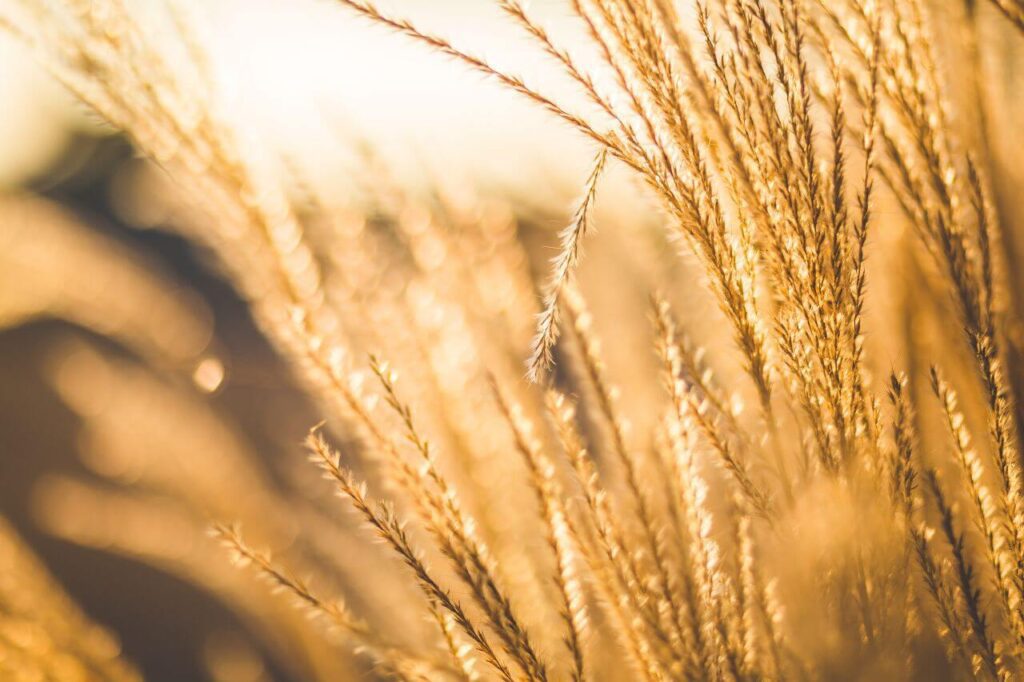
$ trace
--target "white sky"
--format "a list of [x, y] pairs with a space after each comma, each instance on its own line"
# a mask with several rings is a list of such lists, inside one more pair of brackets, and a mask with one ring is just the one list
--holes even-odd
[[[553, 175], [570, 187], [581, 182], [593, 150], [574, 133], [547, 114], [463, 67], [404, 37], [379, 28], [329, 0], [192, 0], [192, 14], [200, 28], [199, 39], [211, 46], [211, 56], [231, 101], [282, 149], [314, 159], [323, 173], [330, 174], [341, 142], [333, 128], [343, 123], [376, 142], [388, 157], [400, 163], [416, 159], [468, 174], [487, 184], [498, 182], [520, 189], [536, 186], [536, 174]], [[0, 119], [0, 185], [13, 183], [45, 163], [58, 148], [69, 125], [83, 125], [86, 118], [73, 109], [21, 49], [0, 41], [0, 93], [6, 108]], [[381, 9], [405, 17], [508, 70], [549, 93], [566, 93], [566, 83], [552, 66], [500, 12], [492, 0], [380, 0]], [[529, 6], [530, 11], [572, 44], [578, 31], [560, 0], [542, 0]], [[565, 100], [585, 112], [585, 103], [571, 95]]]

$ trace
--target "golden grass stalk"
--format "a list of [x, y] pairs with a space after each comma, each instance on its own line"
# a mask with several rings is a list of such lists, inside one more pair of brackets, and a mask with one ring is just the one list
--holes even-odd
[[256, 550], [245, 544], [238, 527], [222, 524], [214, 524], [212, 532], [233, 554], [237, 565], [244, 567], [251, 566], [276, 589], [284, 591], [293, 596], [300, 607], [306, 610], [315, 618], [325, 621], [328, 626], [353, 639], [358, 648], [369, 653], [384, 670], [403, 679], [415, 680], [435, 675], [444, 675], [448, 672], [431, 663], [416, 658], [381, 643], [366, 623], [358, 619], [342, 601], [322, 596], [301, 579], [292, 574], [275, 562], [268, 553]]
[[[492, 627], [501, 638], [508, 653], [514, 657], [527, 675], [540, 680], [546, 679], [546, 666], [538, 657], [524, 628], [515, 614], [506, 592], [499, 587], [494, 568], [487, 549], [472, 533], [473, 524], [461, 511], [456, 494], [439, 473], [434, 465], [428, 442], [420, 436], [413, 422], [411, 410], [400, 402], [394, 389], [394, 377], [387, 367], [372, 359], [372, 367], [385, 390], [388, 402], [400, 416], [406, 430], [406, 437], [415, 447], [423, 459], [423, 468], [432, 483], [437, 486], [439, 494], [429, 492], [422, 486], [412, 492], [424, 497], [434, 512], [426, 521], [436, 539], [453, 563], [453, 567], [471, 590], [477, 602], [487, 615]], [[313, 438], [309, 445], [315, 452], [324, 447], [324, 442]]]
[[996, 680], [1010, 679], [1009, 674], [992, 638], [987, 610], [984, 604], [981, 589], [977, 587], [975, 566], [967, 550], [963, 533], [956, 529], [953, 509], [947, 500], [936, 470], [927, 470], [923, 476], [940, 515], [940, 525], [953, 559], [953, 569], [959, 590], [960, 606], [966, 615], [974, 645], [972, 660], [977, 668], [983, 669], [987, 675]]
[[992, 4], [999, 9], [1005, 17], [1011, 21], [1018, 30], [1024, 32], [1024, 4], [1018, 0], [991, 0]]
[[575, 408], [566, 396], [551, 388], [546, 395], [548, 411], [555, 425], [563, 452], [568, 457], [583, 492], [587, 523], [597, 535], [597, 547], [586, 540], [581, 524], [569, 522], [569, 530], [586, 557], [595, 589], [601, 595], [617, 625], [616, 633], [640, 674], [649, 680], [664, 680], [667, 676], [655, 653], [663, 648], [668, 640], [655, 614], [650, 610], [651, 601], [642, 585], [635, 553], [626, 547], [623, 530], [616, 521], [608, 500], [608, 493], [601, 486], [598, 474], [582, 441], [575, 423]]
[[751, 508], [765, 519], [771, 521], [773, 517], [772, 503], [767, 493], [753, 482], [746, 463], [739, 458], [727, 436], [709, 414], [709, 410], [700, 394], [688, 388], [682, 369], [682, 354], [677, 342], [677, 332], [668, 303], [657, 296], [654, 300], [654, 313], [658, 334], [658, 348], [664, 370], [665, 381], [676, 412], [680, 419], [692, 419], [700, 428], [708, 442], [732, 476]]
[[570, 223], [560, 234], [561, 247], [559, 253], [553, 260], [553, 273], [545, 298], [544, 308], [538, 319], [537, 331], [528, 365], [527, 377], [534, 382], [539, 381], [541, 374], [552, 365], [552, 353], [559, 334], [557, 318], [563, 291], [571, 279], [579, 261], [582, 241], [586, 234], [591, 207], [596, 196], [597, 184], [607, 159], [607, 149], [602, 149], [599, 153], [584, 188], [584, 194]]
[[516, 448], [524, 458], [530, 472], [531, 482], [542, 510], [546, 540], [556, 559], [555, 581], [561, 601], [560, 614], [565, 623], [566, 633], [563, 640], [572, 660], [572, 679], [576, 682], [586, 679], [584, 663], [584, 636], [588, 618], [578, 574], [580, 558], [571, 536], [567, 512], [563, 500], [563, 492], [557, 479], [554, 464], [541, 450], [539, 445], [531, 434], [532, 426], [525, 418], [519, 405], [509, 403], [495, 384], [495, 393], [501, 410], [513, 431]]
[[994, 576], [994, 586], [999, 599], [1001, 617], [1018, 637], [1020, 632], [1019, 617], [1014, 608], [1020, 598], [1016, 596], [1016, 587], [1009, 574], [1010, 568], [1003, 550], [1007, 543], [1004, 537], [1006, 526], [999, 521], [997, 508], [982, 480], [984, 475], [984, 467], [978, 455], [972, 448], [969, 435], [965, 427], [965, 418], [958, 408], [956, 395], [945, 381], [941, 378], [936, 369], [932, 367], [931, 374], [932, 389], [942, 404], [954, 446], [955, 456], [962, 470], [967, 492], [974, 509], [973, 521], [979, 535], [983, 538], [985, 555]]
[[331, 451], [322, 437], [312, 436], [309, 444], [311, 452], [325, 473], [379, 537], [387, 543], [415, 575], [417, 582], [428, 601], [436, 603], [445, 611], [450, 613], [466, 636], [470, 639], [487, 662], [508, 682], [514, 679], [507, 664], [502, 661], [491, 646], [486, 636], [475, 624], [459, 604], [434, 578], [411, 544], [405, 529], [389, 505], [381, 503], [373, 508], [366, 499], [365, 484], [357, 482], [351, 472], [341, 468], [338, 454]]

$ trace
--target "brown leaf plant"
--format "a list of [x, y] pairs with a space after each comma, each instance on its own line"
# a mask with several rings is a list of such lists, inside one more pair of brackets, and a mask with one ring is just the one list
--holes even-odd
[[[977, 57], [985, 30], [1018, 47], [1024, 9], [1016, 0], [563, 0], [577, 36], [569, 41], [520, 0], [492, 0], [507, 21], [577, 92], [550, 95], [516, 74], [365, 0], [336, 0], [337, 9], [384, 28], [379, 41], [412, 41], [537, 106], [593, 147], [593, 165], [547, 269], [527, 245], [527, 212], [454, 193], [439, 176], [424, 194], [403, 190], [365, 151], [366, 200], [346, 206], [315, 190], [296, 201], [302, 171], [280, 162], [222, 102], [195, 19], [176, 3], [168, 4], [172, 35], [156, 35], [120, 0], [56, 3], [6, 0], [0, 20], [71, 92], [127, 136], [167, 177], [179, 198], [174, 226], [214, 255], [326, 421], [311, 431], [305, 448], [326, 484], [296, 472], [285, 487], [271, 484], [243, 439], [186, 391], [166, 385], [149, 371], [87, 347], [70, 348], [52, 376], [59, 393], [94, 435], [88, 460], [99, 473], [132, 469], [132, 481], [116, 497], [75, 481], [55, 481], [42, 514], [54, 532], [148, 560], [206, 586], [247, 617], [256, 635], [303, 680], [365, 675], [410, 680], [1012, 680], [1024, 677], [1024, 492], [1022, 488], [1020, 302], [1014, 286], [1013, 191], [998, 157], [998, 113]], [[661, 231], [654, 258], [621, 252], [602, 276], [642, 295], [616, 320], [589, 287], [584, 242], [602, 217], [602, 190], [610, 170], [623, 171], [655, 205]], [[249, 571], [226, 573], [215, 550], [200, 539], [177, 551], [116, 520], [143, 513], [187, 535], [207, 523]], [[89, 388], [99, 375], [116, 410], [89, 411]], [[616, 331], [606, 353], [597, 335], [618, 325], [647, 345], [625, 349]], [[297, 618], [250, 578], [259, 577], [314, 620]], [[682, 282], [671, 266], [677, 253], [700, 274]], [[90, 520], [76, 519], [74, 500], [95, 510]], [[647, 388], [621, 401], [617, 383]], [[128, 345], [154, 339], [123, 329]], [[345, 516], [323, 493], [339, 496]]]

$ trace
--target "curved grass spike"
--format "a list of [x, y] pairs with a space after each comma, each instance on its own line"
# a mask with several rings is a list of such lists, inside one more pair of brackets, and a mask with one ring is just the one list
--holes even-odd
[[514, 678], [507, 664], [499, 657], [484, 634], [448, 591], [439, 584], [411, 544], [403, 525], [398, 519], [390, 506], [383, 504], [371, 506], [366, 497], [365, 485], [356, 481], [352, 473], [340, 466], [340, 456], [331, 450], [320, 434], [311, 434], [308, 445], [315, 462], [324, 470], [326, 477], [336, 484], [341, 494], [348, 498], [354, 508], [374, 530], [376, 534], [392, 548], [415, 575], [417, 582], [428, 601], [437, 603], [444, 611], [448, 612], [481, 654], [505, 682], [514, 682]]
[[403, 679], [416, 680], [428, 675], [451, 676], [453, 671], [439, 666], [435, 663], [423, 660], [379, 641], [375, 633], [352, 613], [344, 602], [337, 599], [328, 599], [312, 589], [307, 583], [289, 572], [273, 560], [269, 554], [254, 549], [245, 543], [237, 527], [224, 524], [214, 524], [212, 532], [234, 555], [237, 562], [243, 566], [250, 565], [273, 586], [289, 593], [313, 616], [325, 620], [329, 627], [336, 628], [345, 636], [352, 638], [362, 650], [367, 651], [380, 667]]
[[432, 493], [422, 487], [412, 494], [423, 493], [438, 514], [426, 520], [431, 531], [446, 554], [452, 560], [454, 569], [471, 590], [478, 604], [487, 616], [492, 628], [501, 639], [508, 654], [513, 657], [530, 678], [542, 681], [547, 680], [547, 665], [541, 661], [532, 644], [526, 630], [514, 613], [509, 596], [498, 584], [494, 566], [486, 546], [472, 533], [473, 523], [461, 510], [456, 492], [445, 480], [435, 466], [429, 443], [419, 434], [412, 417], [411, 408], [400, 401], [395, 390], [395, 374], [386, 366], [371, 356], [371, 367], [385, 391], [386, 401], [402, 420], [406, 437], [423, 460], [423, 470], [438, 492]]
[[560, 614], [567, 630], [563, 640], [572, 660], [572, 681], [582, 682], [587, 678], [584, 665], [584, 629], [588, 620], [578, 575], [579, 557], [571, 537], [562, 489], [556, 478], [554, 465], [542, 451], [539, 444], [531, 434], [532, 425], [525, 417], [520, 406], [509, 402], [495, 382], [491, 383], [502, 414], [512, 430], [516, 448], [522, 456], [530, 472], [531, 482], [541, 508], [546, 540], [556, 560], [556, 570], [553, 578], [561, 599]]
[[558, 314], [563, 291], [572, 279], [579, 262], [582, 241], [586, 235], [591, 208], [596, 196], [597, 185], [607, 160], [607, 149], [602, 149], [598, 154], [584, 188], [583, 196], [570, 223], [560, 234], [560, 253], [552, 260], [553, 272], [544, 299], [544, 309], [538, 317], [537, 331], [528, 365], [527, 378], [536, 383], [552, 364], [552, 352], [559, 335]]

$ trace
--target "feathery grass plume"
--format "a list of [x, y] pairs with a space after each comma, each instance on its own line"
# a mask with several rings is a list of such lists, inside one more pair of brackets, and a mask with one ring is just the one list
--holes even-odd
[[976, 670], [983, 669], [986, 675], [997, 680], [1011, 679], [1002, 657], [993, 642], [987, 610], [983, 602], [982, 591], [976, 584], [975, 566], [966, 547], [964, 534], [956, 529], [953, 508], [947, 500], [937, 473], [934, 469], [924, 471], [924, 478], [940, 516], [940, 527], [949, 546], [960, 597], [960, 607], [966, 615], [974, 645], [972, 661]]
[[[714, 654], [707, 651], [698, 655], [703, 669], [698, 676], [712, 675], [724, 668], [734, 678], [741, 678], [750, 666], [763, 671], [774, 665], [779, 675], [779, 638], [774, 617], [770, 613], [761, 579], [751, 562], [753, 549], [749, 535], [750, 517], [744, 512], [736, 519], [737, 537], [734, 548], [739, 566], [738, 582], [734, 586], [720, 566], [719, 546], [708, 537], [712, 518], [703, 506], [707, 488], [693, 464], [694, 431], [698, 429], [705, 433], [712, 427], [704, 423], [701, 406], [695, 404], [680, 375], [680, 355], [676, 340], [675, 326], [665, 301], [655, 298], [655, 317], [659, 330], [658, 346], [664, 366], [664, 378], [673, 406], [667, 425], [671, 446], [671, 467], [677, 484], [674, 491], [682, 501], [689, 540], [688, 551], [692, 583], [697, 590], [696, 599], [689, 599], [691, 615], [696, 629], [692, 636], [698, 646], [709, 641], [718, 651]], [[739, 486], [740, 509], [747, 509], [767, 501], [753, 487], [739, 463], [726, 461], [725, 465]], [[755, 641], [754, 627], [747, 609], [755, 609], [769, 638], [767, 659], [762, 659]], [[713, 448], [725, 457], [712, 438]], [[748, 598], [755, 606], [747, 606]], [[766, 514], [763, 506], [758, 513]]]
[[685, 414], [674, 413], [667, 423], [678, 488], [681, 497], [689, 543], [689, 566], [697, 598], [693, 615], [694, 625], [704, 646], [700, 656], [701, 676], [735, 675], [739, 662], [730, 646], [729, 624], [723, 620], [719, 545], [711, 538], [712, 518], [707, 506], [708, 485], [695, 467], [692, 431], [688, 429]]
[[[925, 545], [919, 544], [925, 539], [915, 524], [915, 509], [917, 505], [917, 485], [919, 461], [917, 453], [917, 437], [914, 431], [914, 417], [907, 394], [907, 376], [890, 373], [888, 397], [893, 412], [891, 425], [893, 444], [887, 465], [890, 499], [897, 516], [897, 523], [905, 531], [905, 543], [895, 579], [903, 586], [902, 605], [902, 637], [905, 642], [912, 641], [915, 632], [920, 629], [921, 609], [918, 599], [916, 566], [920, 565], [926, 578], [933, 600], [940, 601], [934, 568]], [[905, 670], [910, 670], [914, 664], [913, 658], [907, 656]]]
[[[114, 492], [108, 487], [64, 478], [44, 480], [36, 494], [39, 522], [51, 533], [70, 541], [150, 565], [155, 569], [194, 585], [232, 610], [283, 669], [294, 675], [316, 679], [327, 679], [354, 674], [354, 670], [365, 669], [365, 659], [358, 661], [350, 640], [344, 640], [324, 628], [322, 622], [311, 622], [306, 612], [295, 609], [292, 601], [282, 599], [254, 574], [239, 570], [227, 560], [222, 547], [209, 536], [210, 517], [193, 515], [165, 498], [136, 492]], [[325, 575], [320, 564], [308, 563], [303, 551], [303, 566], [316, 567], [316, 580]], [[255, 534], [258, 524], [246, 523]], [[326, 536], [338, 543], [338, 533]], [[289, 551], [290, 556], [297, 557], [299, 552]], [[341, 542], [352, 540], [341, 535]]]
[[542, 511], [546, 540], [555, 557], [557, 566], [554, 578], [561, 598], [560, 614], [565, 623], [567, 633], [563, 640], [572, 660], [572, 679], [576, 682], [581, 682], [585, 679], [584, 656], [584, 639], [587, 616], [584, 598], [577, 574], [579, 559], [571, 537], [560, 484], [556, 478], [554, 465], [540, 449], [539, 445], [531, 434], [532, 426], [525, 418], [519, 405], [509, 403], [496, 384], [494, 390], [500, 408], [513, 431], [516, 447], [522, 455], [530, 471], [532, 484]]
[[553, 260], [553, 269], [552, 280], [545, 295], [545, 306], [538, 319], [538, 328], [528, 366], [528, 378], [534, 382], [538, 381], [542, 372], [552, 365], [552, 353], [559, 334], [557, 317], [562, 291], [571, 279], [579, 261], [582, 241], [586, 233], [589, 213], [596, 195], [597, 184], [607, 159], [607, 149], [602, 149], [599, 153], [584, 189], [584, 195], [570, 223], [560, 234], [561, 250]]
[[[758, 670], [767, 679], [780, 679], [784, 677], [782, 655], [785, 645], [780, 631], [781, 615], [771, 596], [770, 586], [766, 584], [756, 558], [750, 517], [741, 512], [737, 523], [739, 542], [736, 550], [739, 556], [739, 588], [744, 594], [742, 619], [744, 619], [743, 629], [745, 636], [742, 643], [744, 653], [743, 668], [746, 676]], [[741, 511], [744, 506], [742, 502], [736, 505]]]
[[382, 668], [403, 679], [414, 680], [436, 675], [444, 675], [448, 672], [426, 661], [419, 660], [380, 643], [366, 624], [353, 615], [345, 603], [337, 599], [328, 599], [315, 592], [309, 585], [280, 566], [266, 553], [251, 548], [243, 541], [238, 527], [215, 523], [212, 532], [234, 555], [237, 564], [242, 567], [251, 566], [275, 588], [284, 591], [293, 596], [301, 608], [307, 609], [312, 616], [326, 621], [327, 625], [354, 639], [360, 649], [369, 652]]
[[910, 534], [917, 562], [930, 599], [943, 626], [939, 633], [943, 640], [949, 659], [963, 664], [966, 670], [973, 672], [975, 667], [967, 632], [969, 628], [964, 615], [957, 604], [955, 588], [951, 585], [944, 565], [936, 562], [929, 547], [929, 538], [935, 532], [922, 526], [910, 528]]
[[579, 524], [570, 522], [569, 529], [587, 559], [594, 587], [602, 597], [618, 627], [616, 633], [640, 673], [648, 680], [666, 680], [666, 673], [654, 650], [661, 652], [668, 640], [655, 613], [651, 609], [651, 600], [642, 584], [634, 552], [625, 546], [624, 533], [610, 506], [607, 491], [601, 486], [600, 479], [577, 428], [575, 407], [565, 395], [554, 389], [548, 389], [546, 396], [548, 412], [555, 425], [563, 452], [569, 459], [584, 496], [587, 523], [596, 533], [597, 548], [587, 541]]
[[331, 451], [322, 437], [311, 435], [309, 445], [312, 455], [323, 469], [327, 477], [336, 484], [341, 495], [345, 496], [378, 536], [395, 551], [414, 574], [421, 589], [429, 602], [436, 603], [445, 611], [451, 614], [465, 634], [475, 645], [486, 661], [508, 682], [514, 679], [507, 664], [500, 659], [489, 643], [486, 636], [474, 623], [450, 593], [439, 585], [411, 544], [403, 525], [397, 518], [389, 505], [382, 503], [372, 508], [366, 497], [365, 485], [356, 481], [351, 472], [341, 468], [338, 454]]
[[919, 465], [915, 458], [916, 442], [910, 405], [907, 395], [907, 376], [891, 373], [888, 397], [893, 408], [892, 426], [894, 445], [889, 472], [890, 494], [896, 508], [902, 512], [909, 527], [912, 523], [914, 508], [914, 495], [917, 484], [917, 469]]
[[[508, 596], [498, 585], [494, 567], [486, 547], [472, 534], [473, 523], [462, 514], [456, 495], [434, 466], [428, 442], [420, 436], [413, 422], [410, 408], [400, 402], [395, 391], [393, 372], [375, 359], [371, 359], [372, 368], [385, 390], [388, 403], [400, 416], [406, 430], [406, 437], [415, 447], [423, 459], [423, 468], [440, 494], [440, 498], [421, 487], [413, 494], [422, 494], [439, 516], [425, 519], [438, 542], [452, 561], [455, 569], [472, 592], [477, 602], [484, 611], [496, 633], [501, 637], [507, 651], [531, 679], [546, 680], [546, 666], [538, 657], [523, 626], [515, 615]], [[309, 446], [315, 450], [323, 447], [323, 442], [312, 439]]]
[[676, 327], [667, 301], [656, 295], [652, 300], [658, 335], [658, 349], [665, 372], [665, 380], [677, 414], [689, 414], [699, 426], [703, 434], [732, 476], [751, 508], [769, 522], [773, 519], [772, 503], [767, 493], [752, 481], [747, 464], [738, 457], [727, 436], [709, 414], [709, 410], [703, 398], [695, 391], [688, 388], [682, 369], [682, 354], [678, 345]]
[[[500, 639], [507, 654], [513, 659], [529, 679], [546, 680], [546, 666], [538, 657], [524, 628], [514, 614], [509, 598], [498, 585], [485, 550], [467, 531], [464, 521], [458, 515], [448, 515], [442, 528], [438, 519], [428, 519], [432, 534], [460, 578], [472, 592], [475, 601], [487, 618], [491, 628]], [[331, 452], [321, 435], [311, 434], [307, 444], [316, 460], [350, 498], [351, 482], [345, 483], [340, 479], [346, 474], [338, 465], [338, 455]], [[392, 527], [400, 524], [393, 511], [388, 511], [385, 520]], [[489, 652], [481, 651], [492, 665], [496, 663]], [[482, 648], [482, 644], [474, 635], [465, 633]]]
[[574, 336], [580, 350], [582, 369], [596, 399], [599, 410], [611, 435], [612, 449], [624, 475], [631, 505], [639, 523], [641, 551], [647, 550], [654, 565], [652, 570], [645, 575], [638, 565], [633, 571], [642, 581], [650, 584], [653, 600], [658, 607], [667, 606], [670, 614], [668, 629], [676, 639], [676, 655], [682, 658], [686, 655], [678, 649], [685, 640], [681, 605], [670, 587], [670, 570], [661, 544], [658, 540], [660, 529], [654, 516], [652, 501], [646, 490], [646, 482], [642, 480], [641, 459], [626, 443], [626, 424], [619, 415], [615, 402], [616, 389], [606, 379], [603, 364], [598, 354], [598, 342], [590, 329], [589, 313], [585, 309], [582, 297], [576, 290], [565, 290], [566, 304]]
[[476, 671], [477, 665], [477, 659], [472, 653], [472, 645], [461, 643], [465, 641], [459, 636], [458, 626], [452, 614], [442, 611], [437, 602], [430, 602], [429, 607], [431, 614], [441, 630], [447, 647], [453, 659], [458, 665], [459, 679], [469, 682], [479, 679], [479, 675]]
[[[763, 339], [754, 317], [753, 282], [728, 234], [722, 208], [715, 194], [712, 177], [692, 126], [678, 110], [666, 100], [666, 94], [659, 86], [671, 81], [643, 80], [661, 111], [676, 127], [676, 138], [684, 143], [681, 153], [687, 172], [696, 177], [692, 183], [685, 180], [668, 150], [676, 146], [658, 131], [662, 122], [656, 122], [635, 88], [629, 84], [629, 67], [635, 68], [641, 77], [655, 72], [668, 76], [672, 70], [658, 50], [651, 48], [638, 55], [628, 30], [631, 26], [619, 27], [607, 6], [600, 5], [597, 18], [578, 2], [574, 8], [587, 23], [616, 75], [616, 79], [632, 104], [625, 112], [613, 112], [613, 118], [622, 123], [616, 134], [601, 135], [593, 126], [546, 97], [526, 87], [519, 79], [505, 75], [479, 59], [465, 54], [444, 40], [421, 32], [409, 22], [388, 17], [369, 4], [350, 0], [342, 0], [343, 4], [376, 21], [405, 34], [498, 79], [501, 83], [540, 104], [571, 124], [640, 174], [664, 202], [679, 224], [682, 233], [694, 242], [697, 252], [706, 260], [724, 310], [734, 326], [763, 404], [770, 393]], [[601, 23], [608, 24], [632, 64], [623, 64], [615, 57], [615, 48], [602, 37]], [[577, 78], [587, 91], [589, 79]], [[565, 54], [542, 41], [547, 50]], [[639, 118], [639, 129], [629, 120], [634, 117]], [[655, 65], [645, 64], [645, 59], [654, 59]]]
[[919, 465], [916, 450], [917, 437], [906, 392], [906, 378], [891, 374], [889, 397], [894, 409], [893, 426], [894, 447], [890, 469], [890, 491], [895, 507], [900, 510], [907, 534], [907, 554], [912, 553], [930, 602], [942, 626], [939, 633], [950, 661], [961, 663], [973, 673], [975, 669], [967, 633], [969, 626], [963, 613], [957, 604], [957, 594], [948, 575], [947, 562], [937, 562], [929, 545], [935, 531], [914, 518], [918, 503], [916, 495]]
[[1020, 637], [1019, 615], [1014, 608], [1019, 600], [1017, 588], [1012, 579], [1003, 548], [1008, 544], [1004, 536], [1007, 527], [998, 520], [996, 506], [983, 482], [984, 466], [971, 444], [970, 437], [964, 424], [965, 418], [958, 408], [956, 395], [933, 366], [931, 373], [932, 390], [940, 401], [954, 446], [955, 457], [962, 470], [968, 495], [972, 503], [974, 512], [972, 516], [976, 530], [983, 539], [986, 558], [994, 578], [993, 582], [999, 601], [1001, 617], [1016, 638]]

